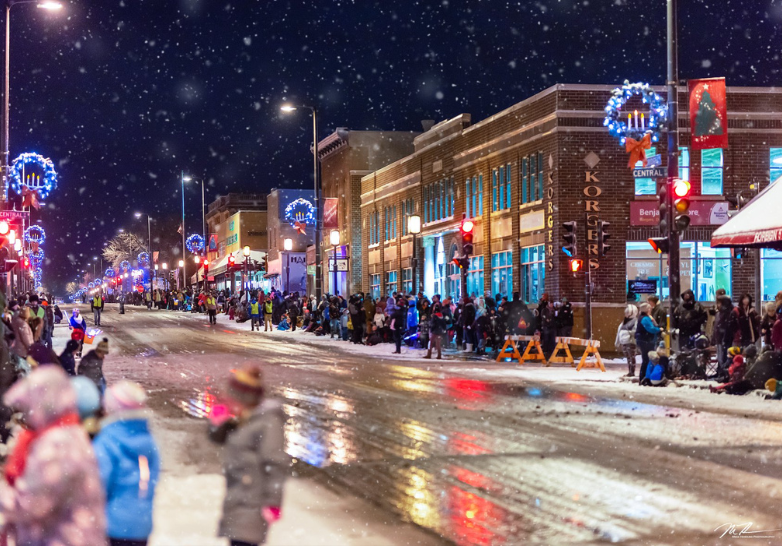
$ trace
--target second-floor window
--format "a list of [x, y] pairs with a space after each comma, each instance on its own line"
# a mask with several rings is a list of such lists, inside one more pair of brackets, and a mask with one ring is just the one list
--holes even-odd
[[465, 185], [465, 210], [467, 219], [481, 216], [483, 208], [483, 182], [482, 175], [477, 175], [467, 179]]
[[721, 195], [723, 192], [723, 150], [718, 148], [713, 149], [706, 149], [701, 151], [702, 168], [701, 169], [701, 195]]
[[454, 213], [454, 188], [453, 177], [442, 179], [424, 187], [423, 191], [424, 207], [424, 223], [433, 222], [452, 217]]
[[396, 205], [384, 208], [385, 236], [385, 241], [393, 240], [396, 239], [397, 233], [397, 222]]
[[521, 159], [521, 174], [520, 203], [523, 204], [532, 202], [543, 199], [544, 187], [544, 175], [543, 171], [544, 167], [543, 154], [544, 153], [540, 152]]
[[403, 236], [409, 234], [408, 221], [410, 216], [414, 215], [415, 207], [415, 203], [413, 198], [409, 198], [402, 202], [403, 222], [401, 228]]
[[500, 167], [492, 171], [492, 211], [499, 211], [509, 209], [511, 204], [511, 164], [507, 164], [506, 166]]

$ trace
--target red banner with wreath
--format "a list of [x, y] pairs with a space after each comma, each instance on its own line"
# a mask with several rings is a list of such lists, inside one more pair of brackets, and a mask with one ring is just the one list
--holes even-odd
[[728, 148], [728, 125], [726, 95], [726, 86], [724, 77], [693, 80], [688, 81], [689, 93], [690, 132], [691, 137], [690, 144], [692, 150], [719, 148]]

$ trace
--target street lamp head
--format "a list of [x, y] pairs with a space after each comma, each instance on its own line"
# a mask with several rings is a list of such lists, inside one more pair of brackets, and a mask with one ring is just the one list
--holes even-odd
[[42, 9], [49, 11], [57, 11], [63, 9], [63, 4], [59, 2], [55, 1], [42, 1], [37, 4], [37, 8]]
[[162, 268], [163, 270], [167, 270], [168, 269], [168, 265], [165, 261], [163, 264], [162, 262]]
[[290, 238], [286, 238], [283, 242], [285, 251], [291, 251], [293, 246], [293, 240]]
[[197, 255], [194, 256], [194, 261], [196, 264], [200, 263], [200, 257]]
[[178, 263], [179, 267], [183, 267], [184, 266], [184, 262], [185, 261], [181, 260], [180, 259]]
[[157, 271], [158, 269], [158, 264], [155, 264], [154, 266], [154, 270]]
[[293, 111], [297, 110], [297, 107], [289, 104], [286, 104], [281, 106], [281, 111], [287, 113], [293, 112]]
[[140, 212], [136, 212], [135, 214], [134, 212], [134, 216], [138, 219], [139, 218], [144, 214]]
[[330, 243], [332, 246], [336, 246], [340, 244], [340, 234], [339, 230], [335, 229], [330, 232]]
[[421, 231], [421, 219], [419, 215], [412, 215], [408, 217], [408, 231], [412, 234], [419, 234]]
[[250, 247], [248, 246], [244, 246], [242, 251], [244, 256], [246, 257], [250, 256]]
[[192, 177], [188, 175], [184, 175], [182, 178], [183, 181], [188, 182], [192, 180]]

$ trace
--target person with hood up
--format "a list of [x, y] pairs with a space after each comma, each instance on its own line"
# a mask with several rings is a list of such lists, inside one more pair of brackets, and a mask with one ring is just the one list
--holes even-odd
[[30, 348], [34, 342], [34, 337], [31, 329], [29, 325], [29, 320], [31, 313], [30, 307], [22, 307], [13, 317], [11, 322], [14, 333], [14, 340], [11, 349], [20, 359], [26, 359]]
[[733, 306], [729, 296], [723, 295], [718, 298], [718, 309], [713, 328], [712, 342], [716, 347], [719, 375], [724, 375], [727, 370], [727, 349], [732, 345], [737, 327], [736, 320], [736, 315], [732, 312]]
[[96, 348], [85, 355], [79, 363], [77, 374], [81, 376], [85, 376], [94, 382], [102, 397], [106, 388], [106, 381], [103, 372], [103, 364], [105, 358], [109, 352], [108, 338], [103, 338], [98, 344]]
[[107, 528], [110, 546], [145, 546], [152, 531], [153, 515], [153, 502], [160, 471], [160, 459], [157, 445], [149, 429], [148, 414], [145, 409], [146, 393], [139, 384], [128, 381], [120, 381], [107, 389], [104, 402], [104, 406], [107, 417], [101, 422], [101, 430], [93, 443], [106, 496]]
[[681, 294], [681, 302], [677, 307], [674, 312], [680, 334], [680, 342], [684, 347], [693, 348], [693, 341], [691, 338], [701, 333], [708, 317], [706, 310], [695, 299], [693, 291], [688, 289]]
[[80, 426], [75, 393], [65, 372], [57, 366], [44, 366], [33, 371], [29, 376], [15, 384], [4, 397], [5, 403], [23, 413], [25, 427], [19, 435], [4, 469], [5, 480], [0, 481], [0, 506], [7, 532], [15, 538], [15, 543], [21, 546], [102, 546], [106, 544], [106, 530], [104, 508], [104, 497], [95, 456], [87, 434]]
[[280, 401], [266, 398], [261, 370], [256, 364], [246, 364], [230, 376], [227, 388], [227, 404], [216, 406], [210, 416], [210, 440], [223, 445], [223, 471], [226, 478], [226, 494], [223, 505], [223, 512], [218, 535], [229, 538], [231, 546], [250, 546], [264, 543], [269, 525], [277, 521], [281, 516], [284, 483], [288, 473], [289, 459], [284, 450], [284, 430], [285, 416]]
[[572, 333], [574, 321], [574, 317], [571, 303], [563, 296], [561, 304], [556, 316], [556, 320], [557, 336], [564, 337], [572, 337]]
[[637, 348], [635, 336], [638, 320], [638, 308], [632, 304], [628, 304], [624, 313], [624, 318], [618, 329], [615, 344], [617, 350], [622, 352], [627, 360], [628, 368], [628, 373], [625, 377], [634, 377]]
[[760, 321], [757, 313], [753, 306], [753, 298], [746, 293], [741, 295], [738, 306], [733, 308], [732, 312], [735, 317], [736, 326], [736, 330], [734, 334], [733, 344], [743, 348], [756, 342], [759, 338], [759, 325]]

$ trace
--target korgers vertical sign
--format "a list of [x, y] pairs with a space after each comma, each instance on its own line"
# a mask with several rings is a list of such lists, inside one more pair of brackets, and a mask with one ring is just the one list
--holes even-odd
[[600, 209], [599, 197], [602, 195], [602, 191], [596, 168], [600, 160], [599, 156], [591, 151], [584, 159], [588, 168], [585, 172], [584, 186], [583, 191], [584, 196], [586, 227], [586, 257], [590, 268], [594, 270], [599, 269], [599, 253], [597, 239], [597, 231]]
[[548, 202], [546, 210], [547, 219], [546, 217], [547, 242], [546, 245], [547, 262], [549, 271], [554, 270], [554, 250], [553, 231], [554, 221], [553, 214], [554, 210], [552, 201], [554, 194], [553, 171], [553, 158], [551, 154], [549, 156], [549, 168], [546, 174], [546, 198]]

